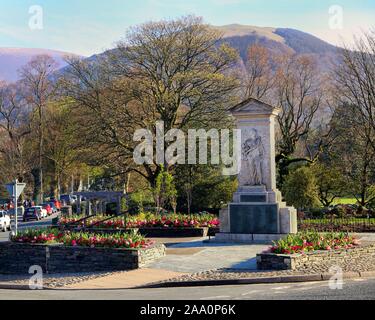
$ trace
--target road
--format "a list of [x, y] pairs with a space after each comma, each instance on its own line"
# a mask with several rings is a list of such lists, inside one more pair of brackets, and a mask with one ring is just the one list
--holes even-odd
[[328, 282], [318, 282], [283, 284], [271, 284], [249, 285], [201, 287], [149, 289], [100, 290], [67, 290], [63, 289], [57, 290], [19, 291], [21, 290], [0, 290], [0, 300], [7, 300], [11, 299], [24, 300], [73, 300], [77, 299], [94, 300], [206, 300], [332, 300], [375, 300], [375, 279], [354, 279], [344, 281], [342, 289], [333, 290], [329, 288]]
[[[56, 215], [52, 215], [40, 221], [36, 221], [22, 222], [22, 218], [19, 218], [18, 221], [18, 227], [21, 231], [23, 229], [36, 228], [47, 227], [52, 225], [52, 219], [57, 216]], [[9, 237], [9, 232], [0, 232], [0, 242], [7, 241], [8, 241]]]

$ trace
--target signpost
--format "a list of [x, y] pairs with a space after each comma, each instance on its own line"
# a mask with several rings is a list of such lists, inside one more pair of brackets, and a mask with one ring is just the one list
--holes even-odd
[[[16, 178], [16, 180], [12, 183], [6, 184], [6, 188], [11, 197], [13, 202], [14, 202], [14, 212], [15, 210], [14, 219], [14, 229], [15, 235], [17, 235], [18, 229], [18, 200], [24, 189], [26, 185], [25, 183], [19, 183]], [[12, 228], [13, 230], [13, 225]]]

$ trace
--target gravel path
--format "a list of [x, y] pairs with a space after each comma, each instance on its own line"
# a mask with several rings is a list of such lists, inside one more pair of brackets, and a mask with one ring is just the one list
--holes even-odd
[[[49, 274], [43, 276], [43, 284], [45, 288], [60, 288], [65, 286], [103, 277], [118, 273], [126, 272], [125, 270], [120, 272], [103, 272], [81, 273], [57, 274]], [[0, 283], [7, 284], [28, 285], [30, 277], [29, 275], [0, 275]]]

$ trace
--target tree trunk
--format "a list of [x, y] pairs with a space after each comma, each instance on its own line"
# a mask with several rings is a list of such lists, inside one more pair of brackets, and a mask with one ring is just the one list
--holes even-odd
[[38, 202], [39, 200], [42, 204], [44, 199], [43, 188], [43, 121], [42, 117], [43, 115], [42, 108], [41, 104], [38, 108], [39, 118], [39, 148], [38, 152], [39, 160], [39, 180], [38, 178], [39, 184], [39, 197]]
[[128, 194], [130, 190], [129, 191], [130, 187], [130, 182], [131, 174], [130, 172], [128, 173], [127, 174], [125, 188], [125, 193]]
[[40, 176], [40, 172], [39, 168], [35, 168], [31, 170], [31, 174], [32, 174], [34, 180], [33, 197], [34, 202], [38, 202], [40, 199], [40, 180], [39, 182]]
[[58, 174], [57, 179], [57, 190], [56, 199], [59, 199], [61, 194], [61, 176], [62, 175]]

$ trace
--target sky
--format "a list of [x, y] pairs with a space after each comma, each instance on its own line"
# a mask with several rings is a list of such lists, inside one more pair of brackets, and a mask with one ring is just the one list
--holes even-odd
[[241, 24], [265, 27], [286, 27], [301, 30], [312, 34], [335, 45], [353, 42], [353, 36], [375, 27], [375, 0], [187, 0], [52, 0], [0, 0], [0, 47], [44, 48], [58, 50], [88, 56], [101, 52], [114, 46], [117, 41], [124, 37], [128, 27], [152, 20], [169, 19], [180, 17], [189, 14], [203, 17], [205, 22], [215, 25]]

